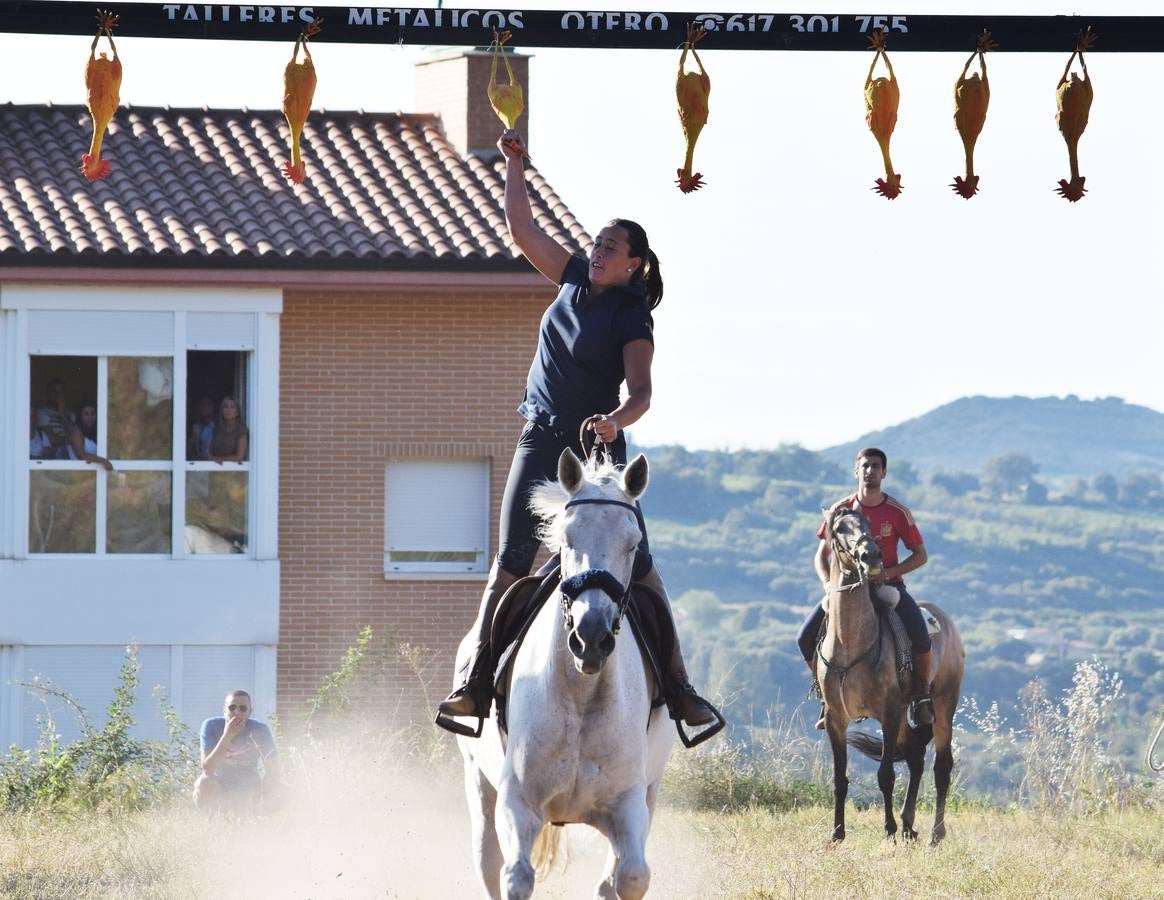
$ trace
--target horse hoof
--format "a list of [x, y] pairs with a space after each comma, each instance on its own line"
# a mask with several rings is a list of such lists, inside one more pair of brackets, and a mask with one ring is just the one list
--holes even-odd
[[909, 827], [903, 827], [902, 832], [903, 840], [912, 842], [917, 840], [918, 836], [918, 832]]

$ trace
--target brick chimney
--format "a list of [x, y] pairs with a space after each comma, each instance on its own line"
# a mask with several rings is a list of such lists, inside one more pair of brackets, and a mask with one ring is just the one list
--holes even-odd
[[[504, 126], [492, 109], [487, 94], [491, 65], [491, 53], [481, 48], [468, 51], [450, 50], [417, 64], [415, 73], [416, 112], [437, 114], [441, 117], [447, 138], [462, 155], [485, 151], [496, 151], [496, 142]], [[528, 70], [529, 55], [506, 53], [514, 75], [522, 87], [526, 108], [516, 126], [524, 140], [528, 141], [528, 128], [530, 100]], [[505, 84], [508, 79], [503, 63], [498, 61], [498, 81]]]

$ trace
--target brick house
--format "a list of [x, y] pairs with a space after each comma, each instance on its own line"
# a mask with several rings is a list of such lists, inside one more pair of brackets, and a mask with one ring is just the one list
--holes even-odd
[[[142, 672], [137, 711], [143, 734], [163, 733], [149, 686], [163, 685], [180, 717], [193, 727], [217, 710], [226, 689], [250, 688], [260, 717], [295, 714], [365, 624], [448, 659], [471, 619], [495, 546], [499, 500], [520, 420], [516, 414], [540, 316], [553, 291], [510, 245], [501, 208], [504, 172], [493, 145], [499, 125], [483, 100], [489, 57], [471, 51], [435, 58], [417, 67], [417, 114], [313, 113], [303, 138], [308, 180], [296, 189], [278, 174], [287, 153], [286, 126], [279, 111], [121, 108], [105, 141], [112, 177], [90, 185], [78, 174], [79, 157], [88, 144], [88, 115], [82, 107], [0, 106], [0, 434], [0, 745], [34, 743], [39, 702], [19, 683], [41, 675], [72, 694], [100, 721], [128, 641], [139, 641]], [[196, 416], [236, 397], [250, 436], [245, 459], [220, 463], [200, 457]], [[544, 228], [578, 251], [590, 240], [538, 172], [529, 170], [535, 215]], [[96, 453], [111, 460], [114, 469], [62, 457], [61, 424], [87, 404], [96, 409]], [[394, 698], [415, 701], [419, 686], [402, 670]], [[526, 82], [528, 59], [517, 57], [514, 70]], [[65, 716], [57, 722], [66, 738], [76, 731]]]

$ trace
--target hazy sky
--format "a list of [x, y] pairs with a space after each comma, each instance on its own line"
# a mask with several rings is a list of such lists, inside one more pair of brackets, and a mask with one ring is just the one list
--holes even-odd
[[[764, 447], [792, 441], [817, 449], [908, 419], [966, 394], [1115, 396], [1164, 411], [1159, 211], [1164, 200], [1164, 118], [1159, 101], [1164, 55], [1103, 54], [1102, 33], [1088, 62], [1096, 93], [1089, 126], [1080, 144], [1080, 168], [1090, 192], [1074, 205], [1052, 192], [1069, 173], [1066, 146], [1055, 125], [1055, 88], [1069, 54], [992, 54], [987, 58], [993, 99], [974, 160], [981, 194], [967, 202], [946, 187], [963, 168], [962, 146], [953, 125], [952, 88], [970, 52], [940, 55], [890, 51], [903, 96], [891, 153], [905, 191], [892, 203], [869, 190], [882, 171], [878, 146], [864, 123], [863, 85], [871, 53], [701, 51], [712, 82], [710, 118], [694, 158], [708, 186], [685, 196], [672, 183], [685, 151], [673, 94], [679, 52], [523, 49], [531, 52], [530, 152], [549, 181], [592, 234], [613, 215], [638, 219], [648, 230], [666, 281], [666, 298], [657, 312], [654, 406], [633, 432], [639, 444], [678, 442], [693, 447]], [[278, 108], [288, 44], [121, 39], [124, 68], [123, 103]], [[319, 77], [315, 107], [413, 111], [412, 65], [420, 49], [319, 44], [312, 49]], [[84, 103], [83, 70], [89, 39], [0, 35], [0, 101]], [[629, 7], [590, 3], [583, 7], [542, 0], [512, 8], [708, 10], [688, 2]], [[997, 4], [1009, 15], [1076, 13], [1048, 3]], [[1151, 15], [1160, 11], [1147, 2], [1121, 2], [1095, 10], [1102, 15]], [[929, 2], [895, 12], [919, 14], [964, 13], [973, 3]], [[771, 12], [779, 7], [742, 2], [718, 11]], [[800, 12], [838, 13], [820, 5]]]

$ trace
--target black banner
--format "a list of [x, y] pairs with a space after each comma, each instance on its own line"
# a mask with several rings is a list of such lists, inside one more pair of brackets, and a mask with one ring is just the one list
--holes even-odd
[[944, 51], [968, 53], [975, 50], [977, 35], [988, 28], [1001, 52], [1071, 52], [1082, 29], [1091, 25], [1097, 39], [1091, 52], [1164, 52], [1164, 17], [1061, 16], [732, 13], [677, 13], [630, 11], [538, 11], [497, 8], [437, 9], [373, 6], [225, 5], [178, 3], [84, 3], [55, 0], [0, 1], [0, 32], [52, 35], [95, 34], [97, 5], [121, 16], [115, 37], [291, 41], [313, 17], [326, 20], [317, 42], [474, 46], [488, 45], [494, 28], [513, 32], [512, 45], [518, 49], [556, 47], [678, 50], [690, 22], [708, 30], [700, 50], [866, 50], [870, 33], [879, 27], [888, 33], [890, 51]]

